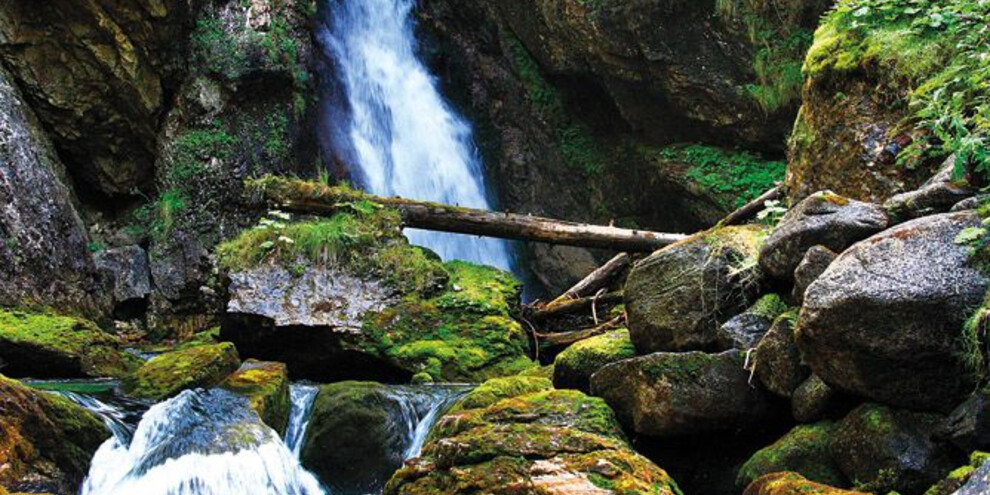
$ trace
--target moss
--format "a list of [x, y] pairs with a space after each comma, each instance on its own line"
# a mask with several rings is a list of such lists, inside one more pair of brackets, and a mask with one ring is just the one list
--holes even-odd
[[628, 330], [622, 329], [578, 342], [570, 346], [558, 355], [555, 360], [554, 382], [557, 387], [564, 388], [574, 388], [585, 391], [589, 390], [590, 376], [605, 365], [625, 359], [636, 357], [635, 349], [630, 339]]
[[789, 307], [778, 294], [769, 294], [760, 298], [748, 311], [756, 315], [771, 321], [777, 320], [776, 318], [789, 310]]
[[[80, 376], [99, 377], [119, 377], [137, 368], [140, 362], [138, 358], [120, 350], [118, 339], [103, 331], [93, 322], [75, 317], [59, 315], [51, 312], [36, 312], [16, 309], [0, 310], [0, 343], [16, 354], [7, 357], [10, 365], [24, 368], [37, 376], [66, 377]], [[23, 356], [34, 355], [37, 360], [49, 360], [52, 362], [23, 362]], [[0, 357], [5, 354], [0, 348]]]
[[832, 487], [807, 480], [798, 473], [788, 472], [768, 474], [757, 479], [745, 492], [751, 495], [793, 495], [797, 494], [804, 495], [869, 495], [865, 493], [849, 491]]
[[795, 472], [812, 481], [834, 486], [848, 486], [848, 482], [837, 465], [832, 460], [828, 450], [829, 440], [836, 427], [834, 422], [823, 422], [811, 425], [799, 425], [773, 444], [762, 449], [752, 456], [739, 470], [736, 482], [738, 488], [743, 489], [758, 478], [766, 474], [781, 472]]
[[555, 365], [551, 364], [546, 366], [529, 368], [519, 373], [519, 376], [530, 377], [535, 377], [544, 378], [548, 380], [552, 380], [554, 373], [554, 366]]
[[653, 151], [654, 159], [661, 163], [673, 162], [686, 164], [690, 166], [686, 174], [687, 178], [709, 191], [723, 202], [726, 208], [731, 209], [741, 206], [761, 195], [785, 178], [786, 162], [777, 160], [769, 160], [748, 151], [729, 150], [702, 144], [691, 144], [684, 146], [672, 146]]
[[237, 370], [240, 364], [236, 349], [230, 342], [213, 345], [207, 345], [163, 354], [152, 359], [134, 373], [126, 377], [122, 383], [122, 388], [129, 396], [146, 399], [161, 400], [174, 396], [186, 389], [203, 387], [208, 388], [218, 384], [231, 373]]
[[265, 423], [280, 434], [284, 435], [288, 423], [291, 404], [287, 366], [281, 363], [248, 360], [236, 371], [225, 379], [219, 386], [246, 397], [250, 400], [252, 408], [256, 411]]
[[451, 408], [451, 412], [462, 410], [482, 408], [490, 406], [503, 399], [540, 391], [552, 389], [552, 384], [549, 379], [540, 377], [520, 376], [511, 376], [509, 377], [491, 379], [486, 381], [461, 399]]

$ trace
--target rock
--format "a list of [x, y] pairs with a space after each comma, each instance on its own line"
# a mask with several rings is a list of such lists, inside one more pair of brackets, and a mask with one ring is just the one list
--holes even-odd
[[796, 341], [807, 363], [818, 376], [837, 389], [896, 406], [948, 412], [973, 391], [982, 373], [982, 358], [976, 344], [975, 327], [964, 325], [973, 308], [979, 306], [988, 287], [980, 271], [971, 264], [967, 248], [955, 244], [956, 235], [965, 228], [978, 225], [980, 220], [972, 211], [924, 217], [898, 226], [858, 244], [841, 255], [807, 291], [796, 334]]
[[802, 304], [808, 287], [819, 277], [838, 256], [835, 252], [823, 246], [818, 245], [812, 247], [805, 253], [804, 257], [794, 271], [794, 286], [792, 292], [792, 297], [798, 305]]
[[810, 196], [799, 203], [786, 214], [760, 249], [759, 260], [760, 266], [775, 278], [786, 281], [793, 281], [795, 271], [811, 247], [818, 245], [840, 253], [853, 244], [885, 229], [889, 223], [886, 213], [879, 206], [846, 198], [829, 191], [823, 191]]
[[962, 200], [953, 206], [950, 211], [954, 212], [978, 209], [981, 205], [986, 204], [987, 200], [990, 199], [990, 195], [981, 195]]
[[13, 380], [0, 375], [0, 466], [0, 486], [15, 491], [64, 493], [69, 494], [75, 493], [88, 472], [91, 458], [98, 448], [111, 434], [99, 418], [65, 399], [30, 389]]
[[186, 389], [212, 387], [218, 385], [229, 375], [237, 370], [241, 363], [236, 348], [230, 343], [212, 344], [166, 353], [153, 358], [132, 374], [125, 377], [122, 383], [122, 388], [126, 394], [132, 397], [159, 401], [176, 395]]
[[629, 330], [619, 330], [578, 342], [568, 347], [555, 358], [553, 379], [555, 387], [559, 389], [570, 388], [580, 390], [586, 393], [590, 391], [590, 379], [591, 375], [605, 365], [625, 359], [635, 357], [635, 350], [629, 338]]
[[727, 319], [746, 308], [752, 300], [751, 289], [755, 285], [760, 274], [749, 261], [755, 257], [762, 228], [757, 226], [721, 228], [698, 234], [661, 250], [634, 265], [625, 285], [625, 300], [631, 339], [639, 354], [663, 351], [702, 350], [717, 347], [717, 329]]
[[944, 429], [941, 433], [944, 437], [950, 439], [957, 447], [966, 452], [990, 449], [990, 388], [983, 387], [956, 408], [949, 416]]
[[824, 422], [811, 425], [797, 426], [773, 444], [758, 451], [740, 468], [736, 484], [742, 490], [764, 475], [783, 472], [794, 472], [813, 482], [836, 486], [848, 486], [849, 482], [832, 459], [829, 450], [829, 440], [836, 428], [836, 424], [832, 422]]
[[[961, 473], [954, 471], [953, 474], [966, 476], [967, 480], [951, 495], [981, 495], [990, 491], [990, 461], [983, 457], [981, 460], [982, 464], [979, 468], [970, 473]], [[934, 495], [942, 495], [938, 493]]]
[[660, 437], [726, 431], [750, 428], [773, 419], [774, 414], [766, 394], [758, 387], [749, 384], [750, 373], [744, 369], [745, 353], [738, 351], [728, 351], [715, 355], [698, 352], [682, 353], [658, 353], [626, 360], [606, 366], [592, 376], [591, 383], [592, 394], [604, 398], [614, 410], [622, 423], [637, 433], [649, 436]]
[[631, 449], [624, 439], [613, 414], [603, 401], [572, 390], [549, 390], [507, 398], [479, 408], [468, 409], [458, 406], [438, 422], [424, 448], [422, 457], [410, 461], [392, 477], [384, 491], [386, 495], [429, 493], [461, 494], [478, 493], [572, 493], [605, 494], [614, 492], [671, 495], [681, 492], [667, 473]]
[[549, 379], [541, 377], [521, 376], [510, 376], [512, 377], [496, 378], [485, 381], [462, 398], [452, 407], [451, 412], [466, 409], [476, 409], [488, 407], [504, 399], [552, 389], [553, 385]]
[[793, 418], [800, 423], [809, 423], [817, 421], [823, 418], [836, 392], [816, 375], [812, 374], [794, 391], [791, 398]]
[[764, 476], [756, 480], [744, 491], [742, 495], [871, 495], [863, 492], [844, 490], [808, 481], [798, 473], [773, 473]]
[[947, 212], [956, 204], [973, 195], [975, 191], [965, 179], [954, 180], [956, 160], [955, 156], [951, 156], [942, 165], [937, 174], [927, 181], [918, 189], [908, 192], [895, 195], [886, 201], [883, 205], [891, 217], [903, 221], [934, 214]]
[[43, 378], [120, 377], [136, 369], [140, 364], [140, 359], [122, 350], [118, 339], [102, 330], [89, 320], [49, 313], [35, 313], [15, 309], [11, 310], [0, 310], [0, 361], [6, 374], [19, 378], [24, 377]]
[[[960, 495], [985, 493], [990, 487], [990, 469], [980, 470], [990, 458], [990, 454], [982, 452], [973, 452], [970, 456], [970, 463], [952, 471], [942, 480], [927, 490], [924, 495]], [[959, 491], [966, 486], [968, 491]]]
[[938, 415], [898, 410], [875, 404], [865, 404], [851, 411], [841, 422], [832, 436], [829, 449], [833, 458], [847, 478], [854, 481], [865, 490], [883, 493], [894, 491], [905, 493], [921, 493], [955, 467], [955, 454], [949, 445], [939, 443], [932, 438], [933, 433], [944, 418]]
[[139, 246], [129, 246], [120, 248], [107, 249], [94, 254], [94, 263], [97, 268], [108, 273], [108, 279], [113, 281], [114, 314], [117, 319], [124, 320], [140, 315], [146, 307], [146, 298], [152, 291], [149, 263], [146, 251]]
[[781, 397], [790, 398], [793, 393], [811, 373], [804, 364], [794, 339], [794, 326], [795, 314], [787, 313], [777, 318], [770, 330], [761, 340], [754, 353], [753, 358], [756, 374], [766, 389]]
[[744, 312], [730, 319], [718, 329], [718, 344], [723, 347], [744, 350], [755, 348], [761, 339], [770, 329], [775, 319], [789, 308], [777, 294], [769, 294], [762, 297], [752, 306]]
[[260, 417], [262, 421], [281, 435], [285, 434], [292, 405], [290, 397], [288, 369], [284, 364], [272, 362], [262, 362], [254, 360], [246, 360], [240, 368], [221, 382], [220, 387], [248, 398], [251, 402], [251, 406]]

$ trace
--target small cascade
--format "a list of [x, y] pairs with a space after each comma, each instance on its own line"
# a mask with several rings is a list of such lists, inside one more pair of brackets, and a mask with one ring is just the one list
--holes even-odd
[[319, 390], [317, 386], [294, 384], [290, 388], [290, 394], [292, 403], [288, 427], [286, 430], [285, 442], [288, 447], [296, 458], [299, 458], [305, 433], [311, 417], [312, 407]]
[[137, 426], [135, 410], [143, 410], [143, 405], [136, 402], [127, 402], [127, 407], [122, 399], [106, 402], [96, 397], [70, 391], [59, 391], [53, 393], [69, 400], [95, 414], [101, 418], [113, 435], [115, 440], [121, 442], [130, 442]]
[[442, 415], [450, 407], [470, 389], [466, 387], [442, 386], [428, 386], [426, 387], [397, 387], [390, 392], [390, 397], [399, 404], [401, 413], [400, 421], [404, 423], [407, 439], [406, 445], [403, 455], [403, 459], [408, 460], [419, 456], [430, 432], [435, 423]]
[[144, 415], [128, 445], [114, 437], [102, 445], [94, 457], [89, 475], [83, 486], [82, 495], [324, 495], [325, 491], [314, 477], [301, 467], [297, 459], [273, 430], [263, 424], [244, 398], [222, 390], [188, 390], [174, 398], [151, 407]]

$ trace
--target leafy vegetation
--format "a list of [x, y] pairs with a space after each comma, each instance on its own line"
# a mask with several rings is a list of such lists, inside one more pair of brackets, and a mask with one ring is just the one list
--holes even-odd
[[683, 146], [673, 146], [662, 149], [656, 154], [660, 160], [680, 162], [691, 165], [687, 172], [687, 177], [713, 193], [731, 198], [731, 206], [738, 207], [754, 199], [774, 186], [776, 182], [782, 181], [786, 171], [786, 162], [766, 160], [755, 154], [744, 151], [730, 151], [715, 147], [698, 144]]

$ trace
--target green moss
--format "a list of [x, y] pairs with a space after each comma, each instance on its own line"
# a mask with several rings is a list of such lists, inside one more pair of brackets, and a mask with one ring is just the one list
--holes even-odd
[[220, 387], [248, 398], [252, 407], [263, 421], [281, 435], [285, 433], [288, 423], [291, 404], [287, 366], [281, 363], [248, 360], [236, 371], [230, 375], [221, 383]]
[[630, 358], [635, 357], [635, 349], [630, 339], [628, 330], [622, 329], [578, 342], [570, 346], [558, 355], [555, 360], [554, 371], [554, 384], [560, 388], [575, 388], [581, 390], [588, 391], [590, 378], [593, 373], [608, 364]]
[[[73, 367], [78, 368], [78, 373], [91, 377], [120, 377], [139, 366], [139, 359], [119, 349], [119, 342], [115, 337], [103, 331], [93, 322], [75, 317], [59, 315], [51, 312], [36, 312], [16, 309], [0, 310], [0, 345], [9, 346], [16, 346], [38, 354], [39, 359], [57, 359], [61, 362], [71, 362]], [[0, 357], [4, 353], [0, 349]]]
[[776, 320], [777, 317], [790, 310], [790, 308], [782, 299], [778, 294], [767, 294], [759, 299], [748, 311], [759, 316], [771, 321]]
[[661, 162], [675, 162], [690, 165], [686, 177], [723, 200], [725, 208], [735, 208], [743, 205], [764, 193], [784, 178], [787, 162], [767, 160], [755, 154], [745, 151], [732, 151], [701, 144], [693, 144], [685, 146], [671, 146], [653, 152], [655, 159]]
[[132, 397], [157, 400], [169, 398], [187, 389], [202, 387], [207, 388], [217, 385], [226, 377], [238, 369], [240, 362], [235, 347], [230, 343], [212, 344], [163, 354], [152, 359], [134, 373], [126, 377], [122, 383], [123, 390]]
[[797, 426], [773, 444], [762, 449], [752, 456], [740, 469], [737, 476], [736, 485], [742, 489], [763, 475], [780, 472], [797, 472], [809, 480], [834, 486], [848, 486], [848, 482], [838, 467], [832, 460], [828, 450], [829, 440], [836, 427], [834, 422], [823, 422], [814, 424]]
[[486, 381], [461, 399], [451, 408], [451, 412], [463, 410], [488, 407], [503, 399], [540, 391], [552, 389], [552, 384], [549, 379], [540, 377], [518, 376], [491, 379]]

